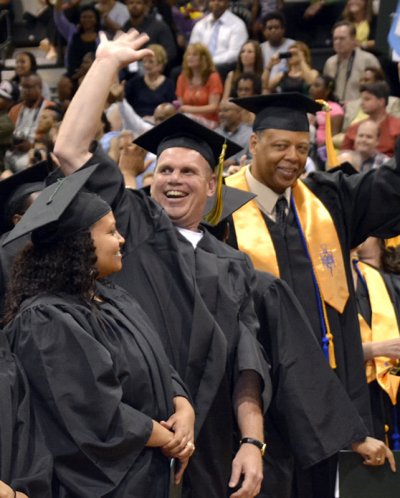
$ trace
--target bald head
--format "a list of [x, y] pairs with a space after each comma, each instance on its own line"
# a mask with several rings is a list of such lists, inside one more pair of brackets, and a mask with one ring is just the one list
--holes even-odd
[[377, 123], [371, 120], [366, 120], [359, 125], [355, 139], [354, 145], [354, 149], [358, 152], [365, 158], [371, 157], [376, 154], [379, 141], [379, 127]]

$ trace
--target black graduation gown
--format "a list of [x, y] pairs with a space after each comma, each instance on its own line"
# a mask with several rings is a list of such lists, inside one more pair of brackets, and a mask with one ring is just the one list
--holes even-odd
[[98, 284], [98, 293], [105, 300], [97, 305], [91, 305], [77, 297], [66, 295], [40, 295], [25, 301], [14, 319], [5, 329], [13, 348], [25, 368], [31, 387], [33, 403], [54, 461], [53, 498], [98, 498], [102, 497], [161, 498], [167, 497], [169, 482], [169, 460], [162, 455], [159, 449], [144, 447], [152, 431], [152, 420], [166, 420], [173, 412], [172, 400], [175, 394], [185, 395], [186, 391], [176, 374], [172, 375], [167, 357], [147, 317], [136, 302], [121, 289]]
[[356, 409], [346, 394], [340, 382], [327, 363], [301, 306], [288, 285], [284, 281], [264, 272], [257, 272], [257, 283], [254, 299], [257, 313], [261, 324], [259, 338], [268, 356], [271, 366], [271, 376], [273, 384], [273, 395], [270, 407], [265, 418], [265, 439], [269, 445], [264, 460], [264, 480], [260, 496], [268, 498], [290, 498], [292, 494], [294, 462], [301, 467], [308, 468], [349, 446], [351, 442], [365, 438], [368, 433]]
[[[327, 304], [327, 313], [334, 339], [337, 366], [336, 372], [368, 428], [372, 431], [369, 395], [365, 377], [364, 366], [350, 262], [350, 250], [358, 245], [371, 235], [384, 238], [393, 236], [400, 232], [400, 182], [399, 165], [392, 161], [383, 167], [366, 173], [348, 176], [339, 171], [334, 173], [314, 172], [306, 178], [305, 183], [322, 202], [329, 211], [334, 222], [344, 257], [344, 262], [350, 294], [349, 300], [342, 315]], [[317, 340], [321, 342], [321, 332], [317, 305], [310, 264], [306, 256], [299, 231], [293, 214], [290, 210], [284, 235], [274, 223], [265, 216], [265, 221], [270, 230], [272, 240], [275, 247], [281, 277], [289, 284], [307, 315]], [[316, 486], [329, 487], [323, 498], [327, 498], [333, 494], [335, 475], [335, 464], [329, 474], [332, 479], [322, 478]], [[229, 243], [237, 248], [233, 220], [229, 221]], [[313, 491], [306, 490], [304, 497], [313, 498]], [[316, 478], [321, 474], [321, 469], [316, 469]], [[298, 496], [303, 496], [300, 490]]]
[[[393, 434], [394, 424], [394, 409], [397, 413], [397, 419], [400, 420], [399, 413], [399, 405], [393, 406], [388, 395], [383, 390], [376, 380], [368, 384], [370, 394], [371, 408], [374, 436], [379, 439], [388, 443], [390, 447], [394, 446], [391, 438]], [[372, 319], [372, 312], [368, 290], [361, 279], [358, 279], [356, 291], [357, 307], [359, 312], [370, 327]], [[386, 286], [396, 312], [397, 321], [400, 325], [400, 307], [399, 298], [393, 285], [392, 275], [380, 272]], [[385, 430], [385, 425], [388, 430]]]
[[115, 163], [97, 152], [86, 165], [101, 163], [87, 183], [89, 189], [100, 194], [112, 207], [117, 220], [118, 228], [125, 238], [123, 270], [112, 278], [135, 297], [154, 323], [170, 360], [188, 387], [196, 411], [196, 451], [184, 478], [184, 492], [195, 498], [226, 496], [234, 443], [231, 430], [233, 423], [232, 394], [237, 376], [244, 369], [256, 370], [264, 381], [264, 408], [268, 406], [269, 386], [269, 372], [261, 347], [256, 339], [257, 323], [251, 298], [251, 289], [254, 276], [252, 266], [247, 256], [224, 245], [209, 234], [205, 234], [196, 251], [180, 236], [163, 210], [142, 191], [126, 189], [122, 177]]
[[5, 335], [1, 330], [0, 335], [0, 479], [17, 491], [23, 492], [31, 498], [52, 498], [51, 491], [52, 460], [50, 454], [45, 446], [43, 436], [31, 409], [29, 387], [25, 374], [18, 360], [11, 352]]

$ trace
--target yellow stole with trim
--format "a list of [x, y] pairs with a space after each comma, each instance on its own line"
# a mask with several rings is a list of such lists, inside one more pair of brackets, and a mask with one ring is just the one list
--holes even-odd
[[[367, 285], [372, 315], [371, 328], [359, 313], [359, 319], [361, 332], [362, 342], [375, 342], [398, 338], [400, 334], [395, 310], [384, 280], [379, 271], [366, 264], [361, 262], [357, 262], [357, 266]], [[370, 383], [376, 379], [380, 386], [389, 396], [394, 406], [397, 402], [397, 398], [400, 382], [400, 377], [390, 374], [390, 369], [398, 365], [398, 361], [387, 357], [376, 357], [366, 363], [366, 370], [367, 382]]]
[[[301, 227], [307, 246], [323, 307], [325, 302], [340, 313], [344, 311], [349, 295], [343, 256], [339, 240], [334, 223], [329, 212], [323, 204], [302, 181], [297, 181], [291, 191]], [[255, 267], [259, 270], [270, 272], [279, 278], [280, 274], [273, 242], [267, 226], [254, 199], [233, 213], [233, 217], [237, 241], [239, 249], [249, 255]], [[225, 179], [227, 185], [247, 191], [249, 190], [245, 175], [245, 168], [242, 168], [239, 172]], [[331, 333], [325, 309], [323, 310], [329, 345], [329, 359], [332, 369], [336, 367]]]

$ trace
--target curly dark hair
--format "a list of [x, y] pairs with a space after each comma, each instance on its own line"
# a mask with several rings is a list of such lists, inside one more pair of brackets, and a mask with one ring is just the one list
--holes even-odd
[[6, 297], [6, 302], [4, 318], [4, 325], [12, 320], [17, 313], [20, 306], [24, 300], [42, 293], [63, 293], [80, 296], [87, 300], [93, 300], [96, 280], [98, 276], [96, 265], [97, 258], [94, 244], [90, 234], [87, 230], [50, 244], [34, 244], [30, 241], [16, 258], [12, 267], [11, 276]]

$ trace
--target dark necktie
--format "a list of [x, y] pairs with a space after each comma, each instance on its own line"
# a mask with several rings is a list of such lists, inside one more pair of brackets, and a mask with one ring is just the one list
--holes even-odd
[[275, 206], [276, 222], [281, 229], [281, 231], [284, 231], [285, 226], [286, 222], [286, 210], [288, 206], [287, 200], [284, 196], [280, 196], [277, 201]]

